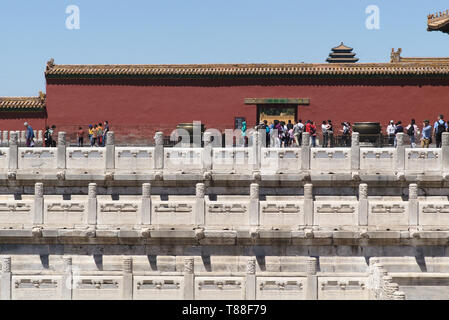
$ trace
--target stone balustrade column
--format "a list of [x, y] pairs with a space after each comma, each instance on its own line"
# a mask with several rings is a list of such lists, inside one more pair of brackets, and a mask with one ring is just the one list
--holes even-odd
[[72, 257], [63, 257], [64, 267], [64, 273], [62, 277], [62, 300], [72, 300], [73, 279], [72, 272]]
[[354, 171], [359, 171], [360, 169], [360, 150], [359, 133], [357, 132], [353, 132], [352, 134], [351, 153], [351, 170]]
[[359, 185], [359, 207], [358, 218], [359, 226], [367, 226], [368, 224], [368, 185], [364, 183], [363, 183]]
[[397, 143], [396, 152], [396, 170], [400, 171], [404, 171], [405, 169], [405, 143], [404, 145], [405, 134], [403, 133], [397, 133], [396, 136]]
[[155, 146], [154, 155], [155, 165], [155, 169], [163, 169], [164, 167], [164, 153], [163, 136], [163, 132], [156, 132], [155, 137]]
[[309, 162], [311, 161], [310, 156], [311, 151], [310, 148], [310, 133], [306, 132], [303, 132], [302, 135], [301, 155], [301, 170], [310, 170], [311, 163]]
[[394, 300], [394, 293], [398, 291], [399, 291], [399, 285], [396, 283], [394, 283], [390, 282], [392, 283], [387, 283], [387, 300]]
[[1, 269], [2, 271], [0, 279], [0, 300], [11, 300], [12, 281], [11, 262], [11, 257], [9, 256], [6, 256], [2, 257], [2, 262]]
[[419, 212], [418, 191], [418, 185], [416, 184], [410, 184], [409, 187], [409, 225], [411, 226], [415, 226], [419, 225]]
[[304, 187], [304, 213], [305, 225], [308, 226], [312, 226], [314, 223], [314, 213], [313, 192], [313, 185], [311, 184], [305, 184]]
[[256, 270], [256, 259], [254, 258], [250, 258], [247, 260], [246, 271], [246, 289], [245, 300], [256, 300], [256, 274], [255, 276]]
[[115, 169], [115, 142], [114, 137], [115, 139], [114, 133], [113, 131], [109, 131], [108, 133], [107, 131], [106, 144], [106, 169]]
[[307, 275], [306, 296], [306, 300], [318, 300], [318, 287], [317, 266], [317, 259], [313, 257], [308, 257], [307, 260], [307, 267], [306, 265], [307, 271]]
[[385, 275], [385, 272], [383, 276], [381, 279], [382, 286], [381, 287], [381, 300], [388, 300], [388, 287], [391, 282], [392, 284], [392, 277], [386, 273]]
[[20, 137], [19, 140], [19, 145], [22, 146], [26, 146], [26, 131], [24, 130], [20, 130], [22, 131], [18, 131]]
[[151, 217], [152, 211], [151, 190], [151, 184], [149, 183], [145, 183], [143, 184], [142, 185], [142, 202], [141, 215], [140, 224], [146, 225], [150, 225], [152, 221]]
[[394, 292], [393, 296], [393, 300], [406, 300], [406, 294], [404, 292], [400, 291], [395, 291], [397, 292]]
[[195, 293], [194, 295], [195, 290], [194, 271], [194, 258], [192, 257], [186, 257], [184, 260], [184, 300], [194, 300], [195, 298]]
[[261, 149], [260, 134], [257, 130], [253, 132], [252, 133], [252, 140], [250, 160], [252, 163], [252, 167], [253, 171], [257, 171], [260, 170], [261, 154]]
[[212, 170], [212, 133], [210, 132], [204, 132], [203, 137], [204, 144], [203, 153], [203, 169], [207, 171]]
[[205, 184], [203, 183], [197, 183], [196, 186], [195, 207], [194, 217], [195, 221], [195, 225], [200, 226], [204, 225], [205, 223]]
[[57, 168], [60, 169], [65, 169], [66, 167], [66, 132], [59, 132], [58, 135], [57, 154]]
[[43, 132], [42, 130], [38, 130], [37, 139], [37, 146], [39, 147], [43, 147]]
[[131, 257], [124, 257], [123, 260], [123, 284], [122, 299], [125, 300], [132, 300], [133, 298], [133, 258]]
[[18, 136], [17, 132], [12, 131], [10, 132], [9, 151], [9, 169], [13, 170], [17, 170], [18, 168]]
[[95, 183], [89, 183], [88, 190], [88, 211], [87, 224], [95, 226], [97, 223], [97, 184]]
[[44, 196], [43, 198], [44, 190], [43, 183], [35, 183], [34, 207], [33, 222], [34, 225], [40, 225], [44, 224]]
[[1, 146], [3, 147], [7, 147], [9, 146], [8, 135], [8, 131], [4, 130], [6, 131], [3, 131], [2, 137], [2, 141]]
[[259, 194], [260, 192], [259, 188], [259, 184], [255, 183], [254, 183], [250, 185], [250, 193], [249, 214], [249, 225], [252, 226], [259, 226]]
[[442, 135], [442, 160], [442, 167], [443, 175], [445, 176], [449, 175], [449, 132], [443, 132]]

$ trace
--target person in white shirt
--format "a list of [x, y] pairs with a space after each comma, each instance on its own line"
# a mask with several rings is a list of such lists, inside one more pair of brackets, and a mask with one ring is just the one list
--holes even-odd
[[394, 145], [395, 135], [396, 127], [393, 120], [391, 120], [389, 125], [388, 126], [386, 130], [386, 132], [388, 136], [389, 143], [390, 145]]
[[415, 123], [415, 119], [411, 119], [411, 123], [406, 127], [406, 132], [410, 139], [411, 147], [414, 148], [416, 147], [416, 138], [419, 137], [420, 134], [418, 126]]
[[328, 141], [327, 130], [328, 126], [326, 121], [323, 121], [321, 126], [322, 130], [322, 135], [323, 139], [322, 146], [323, 148], [327, 147]]
[[304, 125], [302, 122], [302, 120], [300, 120], [294, 125], [293, 129], [295, 141], [298, 147], [300, 147], [302, 142], [302, 134], [304, 130]]

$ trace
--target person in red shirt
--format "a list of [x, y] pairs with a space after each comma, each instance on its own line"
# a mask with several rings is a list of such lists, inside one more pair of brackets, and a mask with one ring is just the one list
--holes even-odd
[[314, 125], [313, 121], [308, 120], [306, 126], [306, 132], [309, 132], [312, 142], [312, 147], [316, 147], [316, 138], [317, 134], [316, 133], [317, 129], [315, 123]]

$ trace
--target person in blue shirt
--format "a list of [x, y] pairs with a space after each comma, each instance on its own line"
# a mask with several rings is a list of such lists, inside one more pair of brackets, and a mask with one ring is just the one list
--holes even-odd
[[423, 125], [422, 135], [421, 142], [421, 147], [424, 148], [429, 148], [429, 146], [431, 139], [432, 128], [429, 123], [429, 120], [424, 120]]
[[447, 131], [448, 127], [444, 120], [443, 121], [444, 116], [443, 115], [439, 115], [438, 119], [434, 124], [435, 137], [436, 143], [436, 147], [439, 148], [441, 147], [442, 139], [442, 133], [446, 131]]
[[25, 121], [24, 125], [26, 128], [26, 146], [29, 147], [33, 147], [34, 145], [34, 132], [31, 126], [26, 122]]

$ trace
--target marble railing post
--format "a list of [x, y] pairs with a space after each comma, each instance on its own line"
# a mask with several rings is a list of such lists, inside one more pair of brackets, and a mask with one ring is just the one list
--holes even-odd
[[155, 164], [155, 169], [163, 169], [164, 167], [164, 154], [163, 137], [163, 133], [161, 132], [156, 132], [155, 137], [155, 150], [154, 154]]
[[312, 226], [314, 223], [314, 215], [313, 194], [313, 185], [311, 184], [305, 184], [304, 187], [304, 213], [305, 225], [308, 226]]
[[359, 226], [367, 226], [368, 224], [368, 185], [363, 183], [359, 185], [359, 203], [358, 222]]
[[354, 171], [358, 171], [360, 168], [360, 152], [359, 133], [357, 132], [353, 132], [352, 134], [351, 153], [351, 170]]
[[6, 256], [2, 257], [2, 269], [0, 281], [0, 300], [11, 300], [12, 281], [11, 262], [11, 257], [9, 256]]
[[124, 257], [123, 260], [123, 284], [122, 299], [125, 300], [132, 300], [133, 298], [133, 261], [132, 257]]
[[250, 152], [251, 152], [250, 160], [252, 161], [252, 168], [255, 172], [256, 171], [260, 170], [260, 166], [261, 158], [260, 160], [261, 154], [260, 156], [261, 152], [260, 133], [258, 131], [254, 131], [253, 133], [252, 131], [252, 143]]
[[97, 184], [95, 183], [89, 183], [88, 190], [88, 211], [87, 224], [90, 225], [94, 225], [94, 227], [97, 223]]
[[397, 143], [396, 152], [396, 170], [404, 171], [405, 167], [405, 147], [404, 142], [405, 134], [403, 133], [397, 133], [396, 136]]
[[10, 132], [9, 151], [9, 169], [15, 170], [18, 169], [18, 137], [17, 132]]
[[310, 134], [307, 132], [303, 132], [302, 135], [301, 155], [301, 170], [310, 170]]
[[36, 145], [39, 147], [43, 147], [43, 132], [42, 130], [38, 130]]
[[419, 213], [418, 192], [418, 185], [416, 184], [410, 184], [409, 187], [409, 225], [411, 226], [415, 226], [419, 225]]
[[256, 274], [255, 276], [256, 268], [256, 259], [254, 258], [249, 258], [247, 262], [246, 269], [246, 289], [245, 300], [256, 300]]
[[194, 217], [195, 221], [195, 225], [200, 226], [205, 224], [205, 184], [203, 183], [197, 183], [196, 186], [195, 207]]
[[40, 225], [44, 224], [44, 199], [43, 194], [44, 192], [43, 183], [35, 183], [34, 207], [33, 222], [34, 225]]
[[184, 259], [184, 300], [194, 300], [195, 296], [194, 291], [195, 291], [194, 272], [194, 258], [192, 257], [188, 257]]
[[449, 132], [443, 132], [442, 135], [442, 168], [443, 172], [448, 173], [449, 169]]
[[20, 139], [19, 137], [19, 145], [22, 146], [26, 146], [26, 131], [24, 130], [22, 130], [17, 132], [19, 132]]
[[308, 257], [307, 260], [307, 275], [306, 296], [306, 300], [318, 300], [318, 287], [317, 266], [317, 259], [313, 257]]
[[152, 209], [151, 192], [151, 184], [149, 183], [145, 183], [143, 184], [142, 185], [142, 200], [141, 217], [140, 224], [146, 225], [150, 225], [151, 223], [151, 213]]
[[115, 169], [115, 144], [114, 137], [115, 139], [114, 133], [113, 131], [109, 131], [108, 133], [107, 131], [106, 144], [106, 169]]
[[4, 147], [5, 147], [9, 146], [8, 135], [8, 131], [4, 130], [6, 131], [3, 131], [2, 140], [1, 146]]
[[66, 132], [59, 132], [58, 135], [57, 154], [57, 168], [60, 169], [65, 169], [66, 167]]
[[61, 299], [64, 300], [72, 300], [73, 276], [72, 278], [72, 257], [63, 257], [64, 267], [64, 273], [62, 277], [62, 295]]
[[203, 154], [203, 169], [207, 171], [212, 170], [212, 143], [211, 139], [212, 137], [212, 133], [210, 132], [204, 132], [203, 136], [204, 146], [202, 156]]
[[259, 226], [259, 184], [255, 183], [254, 183], [250, 185], [250, 193], [249, 214], [249, 225], [252, 226]]

